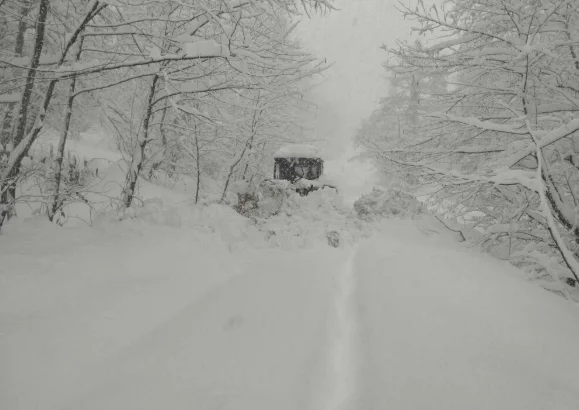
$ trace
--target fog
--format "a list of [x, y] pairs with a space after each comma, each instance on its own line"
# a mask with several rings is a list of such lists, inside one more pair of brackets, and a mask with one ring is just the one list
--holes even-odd
[[350, 142], [361, 120], [370, 114], [380, 99], [386, 95], [387, 89], [385, 78], [386, 73], [382, 65], [388, 55], [380, 48], [382, 44], [394, 45], [398, 38], [405, 39], [409, 38], [411, 24], [395, 9], [398, 0], [336, 0], [335, 4], [341, 10], [322, 15], [315, 15], [309, 20], [305, 18], [298, 28], [298, 33], [304, 46], [329, 62], [333, 63], [332, 67], [323, 74], [324, 82], [311, 92], [310, 97], [318, 107], [313, 124], [315, 135], [327, 141], [326, 152], [329, 157], [341, 156], [350, 149]]
[[397, 39], [409, 39], [411, 23], [405, 20], [395, 7], [397, 0], [336, 0], [335, 4], [340, 9], [324, 15], [317, 15], [303, 21], [298, 28], [298, 34], [304, 47], [321, 58], [326, 58], [328, 63], [333, 63], [332, 67], [324, 72], [322, 81], [309, 93], [308, 97], [318, 108], [308, 113], [312, 136], [322, 140], [323, 152], [326, 159], [326, 174], [339, 181], [347, 202], [351, 202], [379, 182], [371, 164], [349, 161], [356, 153], [353, 144], [353, 138], [362, 119], [368, 116], [387, 92], [386, 72], [382, 65], [387, 60], [387, 53], [381, 49], [381, 45], [394, 46]]

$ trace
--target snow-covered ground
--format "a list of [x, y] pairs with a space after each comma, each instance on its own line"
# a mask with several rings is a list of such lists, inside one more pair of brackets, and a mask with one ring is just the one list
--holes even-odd
[[417, 233], [410, 223], [392, 226], [388, 233], [371, 241], [358, 252], [355, 264], [359, 291], [357, 298], [363, 356], [360, 366], [362, 378], [358, 408], [433, 409], [576, 409], [579, 398], [579, 381], [576, 376], [579, 365], [579, 353], [574, 346], [579, 335], [578, 307], [521, 279], [519, 272], [505, 263], [479, 254], [469, 253], [439, 237], [426, 237]]
[[[120, 223], [104, 220], [94, 228], [58, 228], [37, 218], [9, 224], [0, 239], [0, 409], [41, 409], [312, 409], [575, 409], [579, 398], [579, 354], [575, 346], [579, 336], [579, 308], [523, 280], [510, 265], [462, 249], [449, 238], [420, 232], [413, 221], [387, 221], [373, 237], [337, 249], [313, 240], [308, 247], [286, 249], [263, 246], [231, 246], [250, 242], [248, 236], [221, 233], [219, 225], [163, 224], [166, 220], [134, 219]], [[241, 230], [233, 214], [204, 213], [206, 219], [220, 219], [223, 227], [229, 222]]]
[[[92, 228], [77, 223], [61, 229], [39, 217], [26, 218], [26, 213], [7, 225], [0, 236], [0, 409], [215, 409], [256, 410], [265, 409], [350, 410], [379, 409], [576, 409], [579, 402], [579, 350], [579, 307], [524, 280], [521, 273], [507, 264], [464, 248], [446, 232], [429, 229], [428, 220], [371, 222], [357, 221], [350, 205], [360, 194], [371, 190], [374, 180], [370, 167], [338, 158], [328, 163], [328, 174], [339, 181], [340, 192], [318, 193], [297, 200], [290, 212], [257, 222], [244, 218], [223, 204], [191, 205], [186, 192], [143, 183], [140, 192], [146, 206], [120, 221], [112, 213], [95, 220]], [[85, 143], [74, 145], [77, 152], [109, 158], [108, 148]], [[339, 248], [328, 247], [326, 233], [333, 230], [342, 234]], [[122, 173], [111, 166], [108, 174], [122, 181]]]

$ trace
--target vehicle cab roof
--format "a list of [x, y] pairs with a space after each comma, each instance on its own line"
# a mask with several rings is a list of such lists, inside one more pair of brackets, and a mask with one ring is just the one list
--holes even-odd
[[292, 144], [281, 147], [274, 155], [274, 158], [299, 158], [318, 159], [322, 159], [319, 150], [315, 147], [311, 145], [305, 144]]

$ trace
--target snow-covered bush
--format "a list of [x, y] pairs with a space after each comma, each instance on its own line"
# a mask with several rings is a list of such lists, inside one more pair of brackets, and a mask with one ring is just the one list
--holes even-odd
[[269, 216], [278, 214], [282, 209], [290, 203], [290, 198], [295, 197], [295, 192], [288, 181], [280, 180], [265, 180], [260, 184], [259, 191], [259, 207], [261, 216]]
[[373, 191], [367, 194], [362, 195], [354, 204], [354, 208], [359, 218], [369, 221], [379, 218], [390, 217], [414, 217], [425, 212], [424, 205], [413, 196], [397, 188], [386, 189], [374, 187]]
[[244, 180], [234, 182], [231, 186], [230, 191], [237, 195], [238, 200], [234, 208], [238, 213], [245, 216], [249, 216], [258, 206], [258, 189], [255, 185], [248, 182]]
[[[98, 168], [93, 167], [86, 158], [81, 157], [71, 150], [64, 150], [62, 158], [55, 152], [54, 145], [38, 145], [30, 150], [27, 156], [23, 157], [20, 166], [18, 176], [14, 181], [14, 190], [13, 205], [20, 204], [26, 204], [31, 210], [32, 214], [48, 215], [50, 220], [62, 226], [69, 221], [69, 210], [71, 206], [80, 204], [85, 207], [92, 207], [89, 195], [98, 191], [96, 186], [99, 182]], [[0, 171], [2, 167], [2, 160], [0, 160]]]
[[265, 180], [257, 186], [246, 181], [237, 181], [231, 185], [230, 192], [237, 194], [237, 203], [232, 207], [242, 216], [264, 218], [277, 214], [287, 207], [290, 199], [296, 195], [295, 188], [288, 181], [280, 180]]

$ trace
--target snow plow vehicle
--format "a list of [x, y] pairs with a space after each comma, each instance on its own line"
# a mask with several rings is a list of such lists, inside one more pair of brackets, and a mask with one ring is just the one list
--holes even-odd
[[323, 175], [324, 162], [315, 147], [307, 145], [289, 145], [281, 148], [274, 155], [274, 167], [273, 178], [262, 179], [258, 184], [254, 184], [250, 181], [240, 180], [231, 185], [231, 192], [237, 194], [237, 204], [235, 208], [237, 212], [245, 216], [255, 216], [264, 217], [276, 215], [291, 203], [295, 205], [295, 192], [304, 197], [315, 191], [330, 187], [338, 193], [337, 187]]
[[295, 186], [295, 190], [302, 196], [308, 195], [311, 192], [326, 187], [338, 189], [334, 186], [322, 179], [323, 173], [324, 162], [317, 149], [311, 145], [299, 144], [285, 146], [279, 149], [274, 155], [274, 180], [284, 180], [288, 181]]

